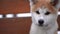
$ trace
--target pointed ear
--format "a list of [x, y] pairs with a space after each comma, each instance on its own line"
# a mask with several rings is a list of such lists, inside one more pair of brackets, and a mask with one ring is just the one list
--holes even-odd
[[60, 0], [51, 0], [51, 2], [50, 2], [54, 7], [59, 8], [60, 6], [59, 7], [60, 3]]
[[29, 0], [30, 4], [31, 7], [33, 5], [36, 4], [37, 0]]

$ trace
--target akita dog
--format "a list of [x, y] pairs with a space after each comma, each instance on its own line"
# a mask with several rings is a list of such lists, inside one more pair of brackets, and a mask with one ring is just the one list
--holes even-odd
[[56, 7], [57, 8], [56, 6], [57, 4], [54, 5], [54, 2], [57, 0], [29, 0], [30, 2], [30, 7], [32, 18], [32, 23], [30, 31], [30, 34], [57, 34], [58, 25], [57, 22], [57, 16], [58, 18], [57, 11]]

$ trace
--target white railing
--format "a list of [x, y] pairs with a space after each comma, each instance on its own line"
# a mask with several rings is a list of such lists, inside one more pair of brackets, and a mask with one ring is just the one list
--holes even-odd
[[[16, 18], [23, 17], [31, 17], [31, 13], [21, 13], [17, 14], [7, 14], [6, 13], [5, 18], [11, 18], [18, 17]], [[0, 13], [0, 18], [4, 18], [2, 13], [1, 15]], [[60, 12], [58, 12], [58, 15], [60, 15]]]
[[56, 32], [59, 34], [60, 34], [60, 31]]

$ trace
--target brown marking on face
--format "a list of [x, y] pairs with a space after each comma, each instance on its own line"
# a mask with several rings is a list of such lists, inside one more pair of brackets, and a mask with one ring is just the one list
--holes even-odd
[[41, 0], [39, 1], [34, 5], [32, 7], [32, 11], [34, 11], [38, 9], [38, 8], [42, 8], [43, 5], [46, 9], [47, 7], [49, 11], [50, 10], [51, 13], [56, 13], [56, 9], [50, 4], [51, 3], [45, 0]]

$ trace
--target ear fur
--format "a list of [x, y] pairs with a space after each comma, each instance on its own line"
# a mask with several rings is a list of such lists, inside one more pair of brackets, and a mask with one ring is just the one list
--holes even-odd
[[51, 3], [54, 7], [59, 8], [60, 2], [60, 0], [51, 0]]
[[60, 7], [60, 0], [58, 0], [58, 4], [57, 2], [56, 7], [58, 10]]
[[[60, 6], [60, 0], [51, 0], [50, 2], [54, 7], [58, 9]], [[39, 1], [37, 0], [29, 0], [30, 4], [30, 6], [31, 6], [37, 3]]]
[[35, 3], [36, 5], [37, 0], [29, 0], [30, 2], [30, 6], [34, 5]]

